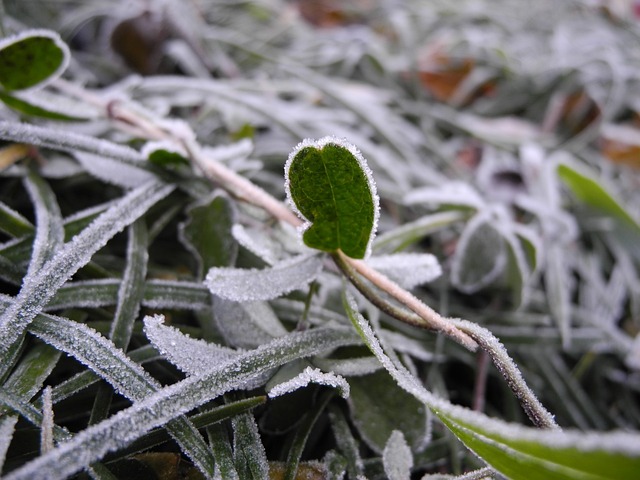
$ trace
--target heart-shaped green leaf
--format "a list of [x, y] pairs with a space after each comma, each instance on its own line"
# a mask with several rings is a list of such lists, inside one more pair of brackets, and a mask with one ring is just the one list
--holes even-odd
[[303, 240], [308, 247], [330, 252], [340, 250], [352, 258], [363, 258], [368, 255], [377, 224], [379, 207], [379, 202], [371, 173], [363, 157], [355, 146], [343, 140], [332, 137], [325, 137], [316, 141], [307, 139], [299, 144], [289, 156], [285, 169], [287, 196], [296, 213], [306, 222], [303, 228]]
[[0, 40], [0, 86], [7, 91], [22, 90], [34, 87], [56, 78], [63, 72], [67, 65], [70, 56], [68, 48], [61, 40], [57, 33], [46, 30], [30, 30], [15, 36]]

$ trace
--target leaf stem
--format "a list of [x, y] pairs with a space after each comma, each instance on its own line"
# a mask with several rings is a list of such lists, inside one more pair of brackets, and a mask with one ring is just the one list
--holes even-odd
[[[368, 266], [365, 262], [347, 257], [342, 251], [336, 251], [332, 256], [337, 265], [361, 292], [380, 309], [406, 323], [416, 326], [440, 332], [451, 338], [472, 352], [479, 348], [477, 342], [467, 334], [456, 327], [447, 319], [425, 304], [416, 297], [376, 270]], [[367, 279], [374, 285], [411, 310], [415, 315], [408, 315], [382, 298], [379, 293], [371, 289], [359, 279], [357, 273]]]

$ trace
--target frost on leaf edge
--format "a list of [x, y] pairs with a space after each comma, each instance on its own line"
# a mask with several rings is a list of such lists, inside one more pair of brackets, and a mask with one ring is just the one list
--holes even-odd
[[284, 167], [285, 179], [285, 190], [287, 203], [298, 217], [303, 220], [303, 224], [297, 228], [300, 241], [302, 242], [302, 237], [304, 233], [313, 223], [304, 216], [295, 203], [291, 195], [289, 173], [290, 168], [297, 154], [304, 148], [311, 147], [321, 150], [327, 145], [332, 144], [347, 149], [355, 158], [364, 173], [373, 200], [374, 214], [373, 223], [363, 260], [367, 259], [371, 253], [373, 241], [377, 231], [380, 212], [379, 197], [377, 193], [377, 188], [371, 171], [366, 160], [360, 151], [356, 146], [345, 139], [329, 135], [316, 140], [309, 138], [302, 140], [291, 152], [288, 157]]
[[[63, 60], [54, 72], [42, 81], [27, 88], [12, 90], [10, 92], [19, 92], [23, 93], [43, 88], [58, 78], [69, 66], [71, 55], [70, 49], [57, 32], [45, 29], [29, 29], [7, 37], [0, 39], [0, 51], [26, 39], [36, 37], [46, 37], [52, 40], [55, 44], [63, 53]], [[0, 91], [4, 89], [0, 88]]]

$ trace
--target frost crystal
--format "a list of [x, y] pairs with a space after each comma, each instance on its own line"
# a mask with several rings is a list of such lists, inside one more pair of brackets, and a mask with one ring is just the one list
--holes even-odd
[[144, 330], [147, 337], [158, 350], [172, 363], [184, 372], [190, 375], [195, 375], [218, 368], [225, 363], [238, 356], [242, 352], [189, 337], [173, 327], [163, 325], [163, 317], [158, 315], [152, 317], [147, 316], [144, 320]]
[[266, 300], [273, 299], [297, 289], [303, 288], [316, 278], [322, 267], [322, 260], [317, 256], [301, 255], [276, 264], [273, 268], [259, 269], [211, 268], [208, 273], [204, 283], [214, 295], [230, 300], [240, 302]]
[[348, 398], [350, 393], [350, 389], [349, 385], [344, 378], [333, 373], [324, 373], [317, 368], [307, 367], [304, 371], [290, 380], [281, 383], [275, 386], [269, 391], [268, 395], [272, 398], [292, 392], [300, 388], [306, 387], [310, 383], [314, 383], [329, 386], [337, 389], [343, 398]]
[[410, 471], [413, 465], [413, 456], [402, 432], [394, 430], [388, 440], [383, 452], [383, 463], [385, 472], [389, 480], [410, 480]]

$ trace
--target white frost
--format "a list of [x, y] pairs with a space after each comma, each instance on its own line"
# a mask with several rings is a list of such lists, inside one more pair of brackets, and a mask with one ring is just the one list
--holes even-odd
[[485, 202], [475, 189], [465, 182], [453, 181], [438, 187], [426, 187], [417, 189], [410, 192], [404, 197], [404, 203], [409, 205], [416, 204], [428, 204], [441, 205], [446, 204], [473, 208], [479, 211], [485, 204]]
[[281, 262], [270, 268], [261, 269], [211, 268], [209, 271], [204, 282], [213, 294], [226, 299], [239, 302], [269, 300], [273, 299], [297, 289], [303, 288], [316, 278], [322, 267], [322, 260], [317, 255], [300, 255]]
[[19, 417], [16, 415], [4, 415], [0, 420], [0, 472], [2, 470], [6, 456], [6, 453], [10, 445], [12, 440], [15, 427]]
[[382, 458], [385, 472], [389, 480], [410, 480], [410, 472], [413, 465], [413, 457], [410, 449], [402, 432], [398, 430], [394, 430], [387, 441], [384, 449]]
[[91, 153], [76, 151], [74, 156], [88, 173], [99, 179], [117, 186], [128, 188], [133, 188], [151, 180], [156, 177], [153, 174], [141, 168], [106, 157], [101, 156]]
[[43, 403], [42, 412], [41, 437], [41, 441], [40, 448], [42, 454], [50, 451], [54, 448], [54, 434], [53, 430], [54, 424], [54, 419], [52, 399], [52, 389], [50, 385], [44, 388], [42, 396]]
[[144, 317], [144, 330], [147, 337], [156, 348], [172, 363], [184, 372], [190, 375], [195, 375], [218, 368], [225, 363], [237, 357], [242, 352], [226, 347], [221, 346], [201, 340], [192, 338], [173, 327], [164, 325], [162, 316], [157, 315]]
[[276, 385], [268, 393], [270, 398], [277, 397], [307, 386], [310, 383], [329, 386], [337, 389], [343, 398], [348, 398], [350, 393], [350, 387], [346, 380], [342, 377], [331, 372], [325, 373], [315, 368], [307, 367], [303, 372], [291, 379]]
[[373, 268], [380, 271], [404, 288], [409, 289], [434, 280], [442, 274], [442, 269], [436, 257], [430, 254], [410, 253], [399, 253], [387, 255], [373, 256], [368, 259], [367, 263]]

